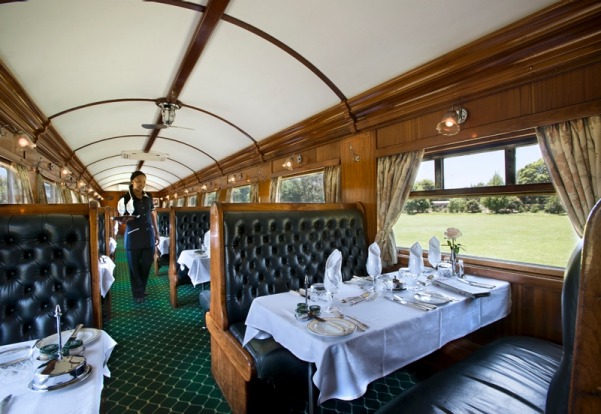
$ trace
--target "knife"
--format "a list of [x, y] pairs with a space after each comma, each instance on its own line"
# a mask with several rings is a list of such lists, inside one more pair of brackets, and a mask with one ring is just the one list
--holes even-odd
[[419, 302], [418, 302], [408, 299], [406, 299], [395, 294], [392, 296], [395, 297], [399, 300], [402, 300], [409, 303], [426, 308], [428, 308], [428, 310], [432, 310], [437, 309], [437, 305]]
[[76, 339], [79, 332], [83, 326], [83, 324], [78, 324], [67, 341], [65, 343], [63, 346], [63, 350], [69, 344]]
[[399, 303], [405, 305], [424, 311], [428, 311], [433, 310], [429, 308], [416, 303], [407, 301], [396, 295], [393, 295], [393, 297], [388, 297], [386, 296], [384, 297], [396, 303]]
[[465, 278], [457, 278], [457, 280], [463, 283], [467, 284], [471, 286], [485, 288], [489, 289], [493, 289], [496, 287], [493, 285], [491, 285], [473, 281], [468, 280]]
[[3, 414], [7, 412], [7, 407], [12, 397], [12, 394], [10, 394], [8, 395], [0, 401], [0, 414]]

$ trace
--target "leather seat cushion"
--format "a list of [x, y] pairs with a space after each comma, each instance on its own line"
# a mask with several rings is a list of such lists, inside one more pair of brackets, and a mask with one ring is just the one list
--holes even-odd
[[[254, 359], [257, 372], [257, 378], [261, 379], [278, 380], [292, 380], [305, 379], [308, 371], [308, 367], [307, 363], [297, 358], [289, 351], [271, 337], [264, 339], [251, 339], [245, 347]], [[242, 321], [231, 325], [229, 330], [236, 339], [241, 343], [243, 342], [246, 326]]]
[[377, 413], [464, 413], [468, 412], [481, 413], [505, 412], [510, 413], [544, 413], [548, 389], [551, 381], [558, 367], [562, 354], [562, 348], [558, 345], [537, 338], [520, 336], [503, 338], [481, 348], [467, 358], [436, 374], [399, 395], [381, 408]]

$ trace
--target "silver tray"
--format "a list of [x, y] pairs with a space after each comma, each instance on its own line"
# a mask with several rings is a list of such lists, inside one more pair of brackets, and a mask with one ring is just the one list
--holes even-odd
[[77, 377], [75, 377], [68, 381], [53, 385], [47, 387], [39, 388], [34, 384], [33, 380], [29, 383], [28, 388], [35, 392], [45, 392], [52, 391], [68, 387], [77, 384], [81, 382], [88, 378], [92, 371], [92, 365], [87, 364], [85, 369], [83, 373]]

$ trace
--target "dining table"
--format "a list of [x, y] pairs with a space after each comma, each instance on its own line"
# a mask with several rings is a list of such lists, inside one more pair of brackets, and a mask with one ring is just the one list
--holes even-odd
[[[57, 338], [56, 334], [37, 340], [33, 340], [0, 346], [0, 357], [9, 355], [21, 356], [17, 349], [23, 349], [23, 360], [12, 363], [0, 358], [0, 401], [10, 396], [5, 407], [4, 414], [35, 413], [70, 414], [96, 414], [100, 412], [101, 402], [101, 395], [104, 384], [104, 377], [110, 377], [111, 373], [108, 367], [108, 362], [112, 352], [117, 344], [115, 340], [104, 331], [90, 328], [85, 328], [80, 331], [78, 338], [82, 338], [84, 348], [83, 355], [91, 369], [89, 375], [80, 381], [74, 381], [66, 386], [61, 386], [48, 390], [36, 390], [31, 385], [36, 368], [44, 362], [38, 360], [39, 351], [38, 346], [51, 343]], [[63, 345], [73, 331], [62, 331], [61, 336]]]
[[169, 254], [170, 240], [171, 239], [167, 236], [159, 236], [159, 242], [157, 247], [161, 255]]
[[208, 251], [202, 252], [202, 253], [198, 250], [191, 249], [189, 250], [182, 250], [178, 258], [177, 262], [182, 270], [188, 269], [188, 274], [194, 287], [200, 284], [206, 283], [210, 281], [210, 257]]
[[[325, 325], [314, 320], [298, 320], [294, 313], [298, 303], [316, 304], [321, 305], [321, 318], [329, 318], [336, 315], [325, 312], [329, 304], [304, 298], [296, 291], [285, 292], [258, 297], [253, 300], [246, 321], [246, 329], [243, 345], [254, 338], [265, 338], [270, 336], [300, 359], [314, 364], [315, 370], [309, 369], [313, 384], [319, 389], [318, 405], [330, 399], [353, 400], [362, 396], [371, 382], [387, 375], [435, 351], [444, 345], [508, 315], [512, 306], [509, 282], [467, 275], [466, 280], [483, 283], [489, 288], [476, 287], [443, 278], [449, 287], [445, 288], [430, 283], [419, 291], [406, 290], [385, 290], [371, 297], [367, 293], [374, 284], [356, 277], [341, 286], [333, 301], [334, 306], [346, 318], [332, 319]], [[359, 321], [364, 329], [359, 329], [349, 316]], [[342, 330], [331, 326], [330, 322], [347, 329]]]

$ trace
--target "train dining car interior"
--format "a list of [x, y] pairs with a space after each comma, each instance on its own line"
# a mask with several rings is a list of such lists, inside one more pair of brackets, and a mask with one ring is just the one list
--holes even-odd
[[0, 413], [261, 413], [597, 413], [601, 410], [601, 0], [381, 0], [373, 2], [350, 0], [0, 0]]

